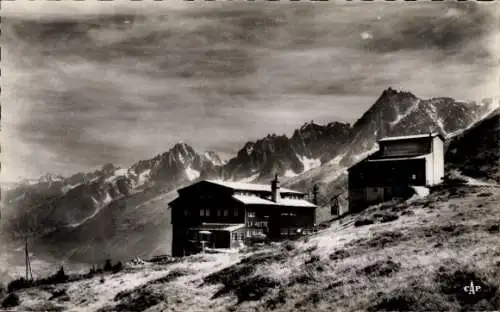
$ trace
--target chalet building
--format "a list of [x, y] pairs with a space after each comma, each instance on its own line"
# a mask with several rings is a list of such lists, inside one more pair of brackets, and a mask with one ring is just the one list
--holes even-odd
[[397, 196], [404, 196], [408, 190], [408, 186], [431, 186], [441, 183], [444, 176], [444, 137], [436, 132], [427, 134], [384, 138], [378, 141], [379, 150], [353, 166], [348, 171], [349, 211], [354, 212], [360, 211], [370, 205], [386, 201]]
[[250, 239], [257, 237], [275, 240], [297, 235], [311, 233], [315, 226], [316, 206], [304, 199], [307, 194], [280, 187], [277, 175], [270, 185], [206, 180], [198, 182], [177, 191], [179, 196], [169, 204], [172, 210], [172, 256], [181, 256], [199, 252], [203, 247], [212, 248], [237, 248]]

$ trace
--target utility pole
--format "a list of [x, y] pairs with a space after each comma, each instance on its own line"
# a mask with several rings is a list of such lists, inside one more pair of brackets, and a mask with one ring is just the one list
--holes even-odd
[[28, 236], [26, 233], [25, 240], [25, 257], [26, 275], [26, 280], [33, 280], [33, 278], [30, 260], [29, 256], [28, 245]]

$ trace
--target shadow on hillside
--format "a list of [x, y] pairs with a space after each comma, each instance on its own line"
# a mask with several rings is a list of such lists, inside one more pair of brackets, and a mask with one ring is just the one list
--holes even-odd
[[[419, 284], [418, 281], [414, 281], [404, 288], [397, 288], [394, 292], [388, 293], [379, 293], [372, 299], [373, 305], [367, 310], [372, 311], [396, 311], [394, 310], [416, 311], [492, 311], [496, 309], [500, 306], [500, 296], [498, 274], [492, 274], [476, 268], [466, 267], [454, 261], [447, 261], [433, 273], [433, 284], [424, 286]], [[468, 286], [472, 283], [479, 289], [474, 293], [467, 291], [464, 287]]]
[[162, 303], [166, 304], [174, 298], [169, 298], [165, 293], [160, 286], [173, 282], [179, 278], [194, 273], [184, 269], [174, 269], [164, 276], [151, 281], [141, 286], [135, 288], [131, 290], [127, 290], [120, 292], [114, 297], [114, 301], [119, 303], [115, 305], [109, 305], [98, 310], [98, 312], [102, 312], [121, 311], [125, 312], [132, 311], [143, 311]]

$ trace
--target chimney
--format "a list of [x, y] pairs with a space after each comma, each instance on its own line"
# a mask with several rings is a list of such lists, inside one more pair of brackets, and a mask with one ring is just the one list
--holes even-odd
[[280, 182], [278, 178], [278, 174], [275, 174], [275, 176], [274, 180], [271, 181], [271, 191], [272, 201], [277, 203], [281, 199], [280, 190]]
[[312, 191], [313, 198], [312, 199], [314, 205], [317, 205], [318, 203], [318, 198], [319, 188], [317, 184], [314, 184]]

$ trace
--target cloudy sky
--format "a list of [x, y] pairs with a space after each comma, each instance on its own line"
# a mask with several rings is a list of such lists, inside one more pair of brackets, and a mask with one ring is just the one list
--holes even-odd
[[343, 1], [323, 3], [193, 1], [136, 2], [117, 0], [111, 2], [87, 1], [15, 1], [2, 3], [2, 60], [1, 64], [2, 108], [2, 180], [36, 177], [46, 172], [69, 174], [110, 162], [126, 166], [169, 149], [176, 141], [183, 140], [199, 150], [213, 149], [233, 153], [248, 140], [254, 140], [269, 133], [288, 134], [305, 122], [355, 121], [387, 87], [408, 90], [423, 98], [448, 96], [463, 100], [484, 98], [493, 95], [498, 89], [499, 4], [479, 5], [471, 2], [423, 3], [352, 3]]

